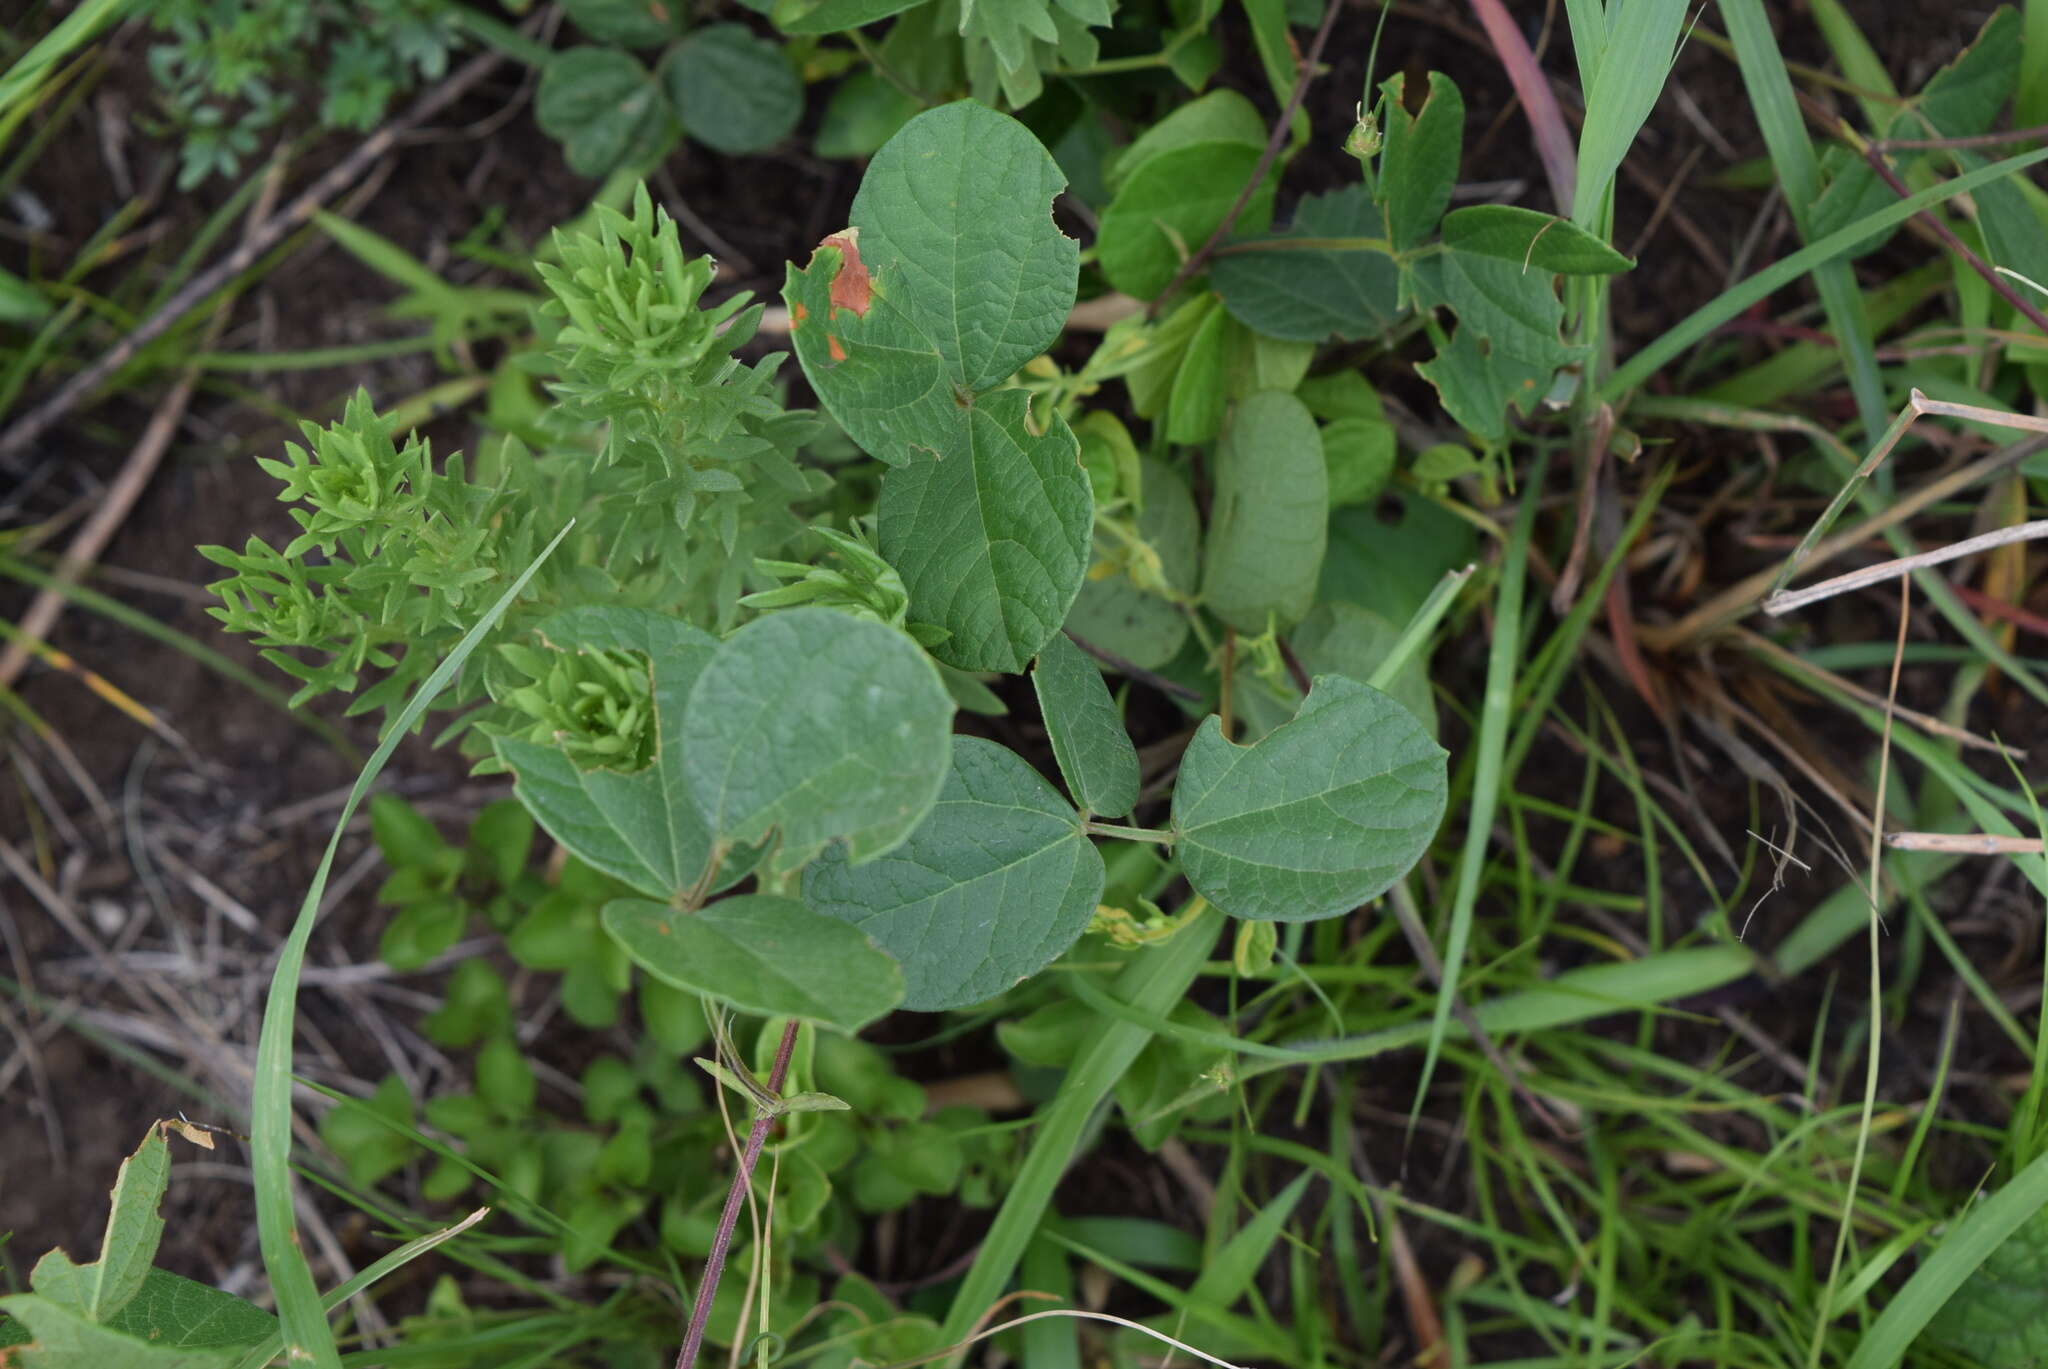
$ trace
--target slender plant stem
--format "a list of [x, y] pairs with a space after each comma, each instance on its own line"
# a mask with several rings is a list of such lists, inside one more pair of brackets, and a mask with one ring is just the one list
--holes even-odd
[[1236, 198], [1205, 242], [1185, 260], [1148, 309], [1148, 314], [1154, 316], [1185, 282], [1198, 272], [1230, 232], [1246, 206], [1271, 169], [1287, 136], [1288, 130], [1319, 64], [1341, 5], [1339, 0], [1328, 0], [1322, 21], [1308, 52], [1301, 62], [1295, 83], [1256, 165]]
[[1169, 832], [1111, 823], [1098, 822], [1091, 819], [1084, 824], [1087, 832], [1092, 835], [1169, 845], [1173, 844], [1173, 835]]
[[[693, 1369], [702, 1344], [712, 1304], [729, 1252], [739, 1213], [751, 1186], [751, 1177], [768, 1134], [777, 1119], [770, 1113], [757, 1111], [730, 1187], [699, 1286], [684, 1340], [675, 1363], [677, 1369]], [[766, 1086], [771, 1094], [780, 1094], [795, 1047], [799, 1023], [793, 1018], [785, 1024]]]

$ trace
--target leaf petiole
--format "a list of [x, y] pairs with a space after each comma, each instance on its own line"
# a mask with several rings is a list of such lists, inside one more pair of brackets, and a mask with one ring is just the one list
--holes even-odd
[[1173, 845], [1176, 836], [1170, 831], [1155, 830], [1117, 824], [1099, 822], [1088, 818], [1084, 823], [1084, 829], [1089, 835], [1148, 842], [1161, 845]]

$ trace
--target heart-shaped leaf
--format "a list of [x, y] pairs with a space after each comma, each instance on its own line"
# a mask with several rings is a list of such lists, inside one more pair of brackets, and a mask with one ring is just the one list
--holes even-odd
[[952, 768], [936, 808], [901, 848], [864, 866], [850, 866], [835, 849], [804, 871], [804, 898], [821, 913], [850, 923], [874, 938], [904, 966], [906, 1007], [931, 1012], [981, 1001], [1038, 972], [1071, 945], [1090, 921], [1104, 886], [1104, 866], [1075, 813], [1046, 780], [1015, 754], [992, 742], [963, 737], [956, 740]]
[[1032, 435], [1026, 423], [1029, 395], [1020, 389], [991, 394], [962, 414], [961, 446], [944, 459], [891, 470], [884, 478], [879, 509], [879, 546], [911, 594], [910, 620], [940, 626], [947, 634], [932, 653], [957, 669], [1019, 672], [1063, 622], [1086, 573], [1093, 508], [1087, 476], [1079, 464], [1077, 440], [1063, 418], [1054, 413], [1043, 435]]
[[1295, 718], [1247, 748], [1225, 739], [1217, 716], [1208, 717], [1183, 757], [1172, 804], [1181, 868], [1197, 892], [1232, 916], [1280, 921], [1306, 921], [1343, 914], [1382, 892], [1420, 859], [1441, 822], [1448, 798], [1446, 756], [1409, 710], [1381, 692], [1342, 676], [1319, 676]]
[[1095, 814], [1113, 818], [1129, 815], [1137, 800], [1140, 776], [1137, 754], [1096, 664], [1062, 634], [1055, 634], [1039, 655], [1031, 676], [1058, 766], [1075, 800]]
[[891, 465], [951, 455], [963, 448], [967, 414], [977, 398], [1042, 353], [1058, 335], [1074, 300], [1079, 246], [1054, 225], [1049, 206], [1066, 181], [1051, 156], [1023, 124], [972, 101], [962, 101], [923, 113], [904, 126], [871, 161], [851, 210], [852, 228], [827, 238], [807, 268], [790, 267], [785, 288], [797, 356], [827, 409], [866, 451]]
[[793, 899], [767, 895], [746, 895], [718, 901], [688, 914], [664, 904], [634, 899], [612, 901], [602, 911], [603, 926], [641, 969], [665, 983], [722, 1000], [753, 1014], [804, 1018], [851, 1032], [889, 1012], [903, 997], [903, 975], [894, 961], [847, 921], [821, 915]]
[[695, 683], [681, 732], [688, 783], [720, 847], [780, 837], [771, 861], [782, 870], [802, 865], [831, 841], [844, 841], [857, 864], [898, 845], [928, 813], [947, 774], [954, 706], [931, 660], [901, 631], [823, 608], [798, 608], [757, 619], [722, 643]]
[[652, 668], [657, 751], [653, 764], [635, 773], [580, 769], [558, 748], [512, 738], [499, 738], [496, 749], [514, 774], [516, 795], [553, 838], [588, 864], [653, 897], [665, 900], [698, 883], [711, 856], [711, 832], [688, 784], [681, 741], [686, 707], [699, 677], [720, 646], [716, 639], [680, 620], [644, 609], [587, 605], [557, 614], [541, 623], [539, 636], [560, 651], [623, 650], [645, 654]]

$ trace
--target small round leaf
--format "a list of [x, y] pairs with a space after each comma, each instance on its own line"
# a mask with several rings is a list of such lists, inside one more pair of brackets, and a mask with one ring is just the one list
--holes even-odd
[[662, 66], [664, 85], [688, 136], [717, 151], [732, 154], [754, 153], [771, 147], [794, 131], [803, 109], [803, 86], [778, 49], [736, 23], [717, 23], [696, 30], [673, 50]]

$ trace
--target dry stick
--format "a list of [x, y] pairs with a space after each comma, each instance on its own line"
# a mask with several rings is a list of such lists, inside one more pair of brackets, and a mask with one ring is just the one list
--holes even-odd
[[1885, 835], [1886, 846], [1896, 850], [1938, 852], [1965, 855], [2017, 855], [2040, 854], [2045, 850], [2041, 837], [2011, 836], [2007, 835], [1929, 832], [1895, 832]]
[[[1948, 249], [1956, 253], [2003, 298], [2045, 334], [2048, 334], [2048, 316], [2026, 299], [1966, 245], [1962, 243], [1938, 216], [1930, 210], [1924, 210], [1915, 216], [1929, 226]], [[1883, 153], [1867, 143], [1864, 147], [1864, 159], [1899, 197], [1906, 198], [1912, 193], [1892, 169]], [[1841, 132], [1854, 145], [1856, 134], [1843, 124]]]
[[1943, 547], [1846, 573], [1801, 590], [1781, 593], [1764, 602], [1763, 611], [1772, 616], [1778, 616], [1817, 601], [1900, 577], [1925, 568], [2005, 545], [2048, 537], [2048, 518], [2004, 528]]
[[1286, 138], [1293, 116], [1299, 108], [1319, 64], [1342, 0], [1327, 0], [1324, 16], [1307, 54], [1301, 61], [1295, 83], [1254, 169], [1228, 210], [1204, 243], [1185, 260], [1147, 310], [1148, 317], [1156, 316], [1163, 304], [1189, 279], [1199, 271], [1230, 231], [1259, 186], [1264, 182]]
[[164, 305], [98, 359], [74, 375], [49, 398], [0, 433], [0, 467], [14, 467], [20, 454], [91, 392], [200, 303], [253, 264], [267, 250], [306, 221], [327, 202], [365, 175], [402, 135], [415, 129], [466, 93], [507, 59], [498, 52], [486, 52], [472, 60], [441, 84], [419, 97], [405, 113], [376, 131], [275, 216], [248, 234], [232, 251], [190, 281]]
[[[693, 1369], [701, 1348], [714, 1296], [723, 1271], [741, 1207], [751, 1188], [751, 1178], [769, 1131], [776, 1122], [776, 1115], [758, 1108], [736, 1169], [700, 1282], [683, 1343], [675, 1363], [677, 1369]], [[792, 1018], [784, 1027], [766, 1086], [769, 1094], [779, 1094], [787, 1074], [796, 1041], [798, 1022]]]

